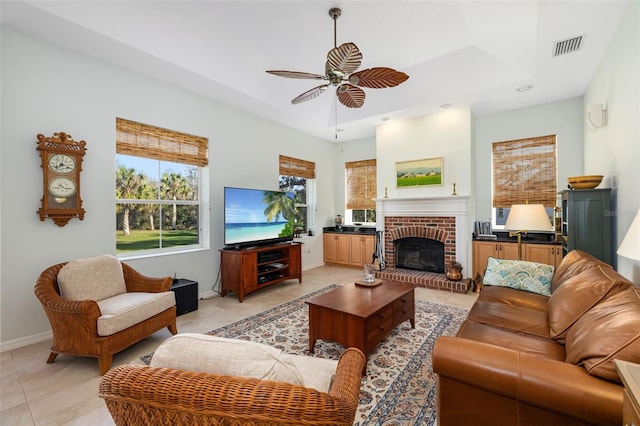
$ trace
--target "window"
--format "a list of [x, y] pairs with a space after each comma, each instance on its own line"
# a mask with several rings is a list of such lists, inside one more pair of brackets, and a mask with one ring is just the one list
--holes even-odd
[[309, 214], [313, 209], [311, 208], [313, 197], [313, 186], [315, 179], [315, 163], [281, 155], [279, 157], [279, 188], [284, 191], [295, 193], [294, 201], [295, 205], [295, 227], [296, 235], [309, 229], [310, 220]]
[[118, 118], [116, 122], [116, 252], [120, 254], [135, 252], [155, 253], [202, 247], [209, 216], [205, 212], [201, 194], [206, 194], [202, 187], [206, 180], [208, 139]]
[[375, 199], [377, 195], [377, 185], [376, 178], [377, 172], [376, 159], [346, 162], [345, 165], [346, 199], [346, 208], [347, 222], [352, 223], [376, 223], [376, 206]]
[[549, 135], [540, 137], [492, 143], [493, 178], [492, 225], [493, 229], [503, 229], [511, 205], [528, 203], [535, 204], [543, 204], [551, 218], [557, 201], [556, 172], [556, 135]]

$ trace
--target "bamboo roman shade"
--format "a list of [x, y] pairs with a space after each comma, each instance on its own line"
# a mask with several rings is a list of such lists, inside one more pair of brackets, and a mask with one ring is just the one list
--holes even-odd
[[208, 164], [208, 138], [201, 137], [136, 122], [116, 117], [116, 153], [181, 163], [203, 167]]
[[556, 135], [549, 135], [540, 137], [492, 143], [493, 173], [493, 208], [508, 208], [515, 204], [542, 204], [546, 207], [554, 207], [556, 203]]
[[315, 163], [281, 155], [279, 157], [279, 175], [300, 177], [310, 179], [315, 179]]
[[376, 159], [346, 162], [345, 164], [347, 200], [346, 205], [347, 209], [358, 210], [362, 209], [375, 210], [376, 204], [374, 200], [377, 196], [376, 167]]

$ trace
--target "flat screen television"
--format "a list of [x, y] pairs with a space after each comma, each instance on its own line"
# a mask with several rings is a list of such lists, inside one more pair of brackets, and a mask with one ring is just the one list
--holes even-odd
[[294, 194], [289, 192], [246, 188], [224, 187], [224, 243], [226, 247], [239, 248], [280, 242], [293, 241], [294, 229]]

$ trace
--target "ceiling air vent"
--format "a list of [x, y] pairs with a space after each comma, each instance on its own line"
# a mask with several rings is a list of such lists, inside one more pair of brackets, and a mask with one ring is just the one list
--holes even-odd
[[555, 42], [552, 56], [555, 57], [566, 54], [578, 51], [582, 46], [584, 36], [580, 36], [574, 37], [567, 39]]

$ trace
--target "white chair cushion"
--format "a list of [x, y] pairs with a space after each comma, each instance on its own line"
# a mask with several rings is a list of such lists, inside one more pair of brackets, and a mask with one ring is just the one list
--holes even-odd
[[97, 301], [117, 295], [126, 292], [126, 286], [121, 264], [115, 256], [107, 255], [103, 255], [89, 258], [72, 260], [62, 267], [57, 275], [57, 279], [60, 291], [62, 297], [69, 300], [92, 300]]
[[193, 333], [183, 333], [171, 337], [161, 344], [155, 352], [151, 361], [151, 366], [160, 367], [222, 375], [283, 382], [304, 386], [303, 378], [297, 367], [288, 356], [278, 349], [270, 346], [254, 342]]
[[175, 305], [175, 295], [173, 291], [154, 293], [134, 292], [119, 294], [109, 298], [97, 301], [101, 314], [97, 322], [97, 327], [98, 335], [103, 336], [109, 336], [145, 320], [170, 308]]
[[312, 388], [322, 392], [328, 393], [334, 377], [338, 364], [338, 360], [333, 360], [309, 356], [285, 354], [298, 369], [302, 376], [304, 386], [308, 388]]

